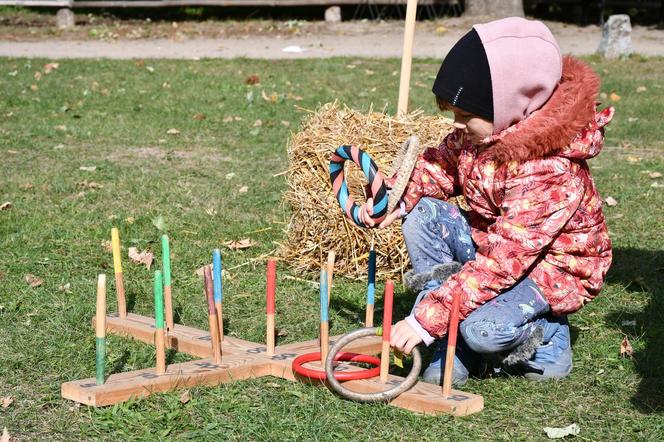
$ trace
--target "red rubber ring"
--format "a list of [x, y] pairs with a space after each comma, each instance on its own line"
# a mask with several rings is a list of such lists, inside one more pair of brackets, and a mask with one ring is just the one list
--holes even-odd
[[[380, 359], [374, 356], [347, 352], [337, 354], [334, 360], [337, 361], [362, 362], [371, 364], [376, 367], [361, 371], [343, 372], [335, 373], [335, 379], [342, 381], [366, 379], [380, 375]], [[307, 368], [303, 366], [306, 363], [320, 360], [321, 355], [320, 352], [315, 352], [301, 355], [294, 359], [292, 363], [292, 369], [299, 375], [313, 379], [326, 380], [326, 375], [324, 370], [316, 370]]]

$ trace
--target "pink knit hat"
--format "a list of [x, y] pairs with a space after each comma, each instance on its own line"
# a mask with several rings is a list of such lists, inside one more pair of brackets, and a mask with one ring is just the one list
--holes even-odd
[[516, 17], [512, 17], [474, 26], [483, 44], [490, 68], [493, 93], [494, 125], [494, 135], [515, 123], [528, 117], [531, 113], [544, 105], [552, 94], [561, 78], [562, 70], [562, 58], [560, 49], [552, 33], [543, 23]]

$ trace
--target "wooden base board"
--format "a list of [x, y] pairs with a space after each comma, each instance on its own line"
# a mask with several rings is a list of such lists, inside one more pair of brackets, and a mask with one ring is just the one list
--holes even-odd
[[[97, 385], [94, 378], [62, 383], [62, 397], [93, 406], [105, 406], [170, 390], [198, 385], [216, 385], [233, 381], [270, 375], [290, 380], [309, 382], [320, 382], [301, 377], [292, 371], [292, 360], [302, 354], [318, 351], [319, 347], [316, 340], [277, 346], [274, 355], [268, 355], [266, 346], [226, 335], [222, 344], [222, 362], [219, 366], [211, 360], [210, 336], [208, 332], [177, 324], [165, 339], [168, 347], [205, 359], [169, 365], [164, 375], [157, 375], [154, 368], [115, 374], [108, 377], [103, 385]], [[419, 382], [413, 388], [391, 401], [390, 405], [425, 414], [436, 414], [447, 413], [460, 416], [474, 413], [483, 410], [483, 396], [454, 390], [451, 397], [443, 399], [440, 386]], [[123, 320], [116, 315], [107, 315], [107, 332], [130, 337], [152, 344], [154, 339], [154, 319], [129, 313]], [[378, 337], [354, 341], [345, 351], [368, 354], [379, 354], [382, 340]], [[377, 378], [346, 382], [349, 388], [356, 391], [370, 393], [381, 391], [389, 388]], [[403, 378], [390, 374], [387, 384], [393, 385], [401, 382]], [[347, 364], [344, 369], [353, 370], [358, 368]], [[322, 369], [318, 363], [313, 363], [310, 367]]]

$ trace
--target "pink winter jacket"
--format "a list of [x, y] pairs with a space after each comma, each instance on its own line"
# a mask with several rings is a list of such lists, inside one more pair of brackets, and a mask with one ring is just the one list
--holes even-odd
[[446, 334], [453, 292], [461, 295], [460, 319], [464, 319], [473, 311], [527, 275], [536, 283], [556, 314], [574, 313], [598, 294], [612, 259], [611, 245], [600, 198], [585, 160], [599, 154], [603, 143], [603, 127], [613, 118], [613, 108], [596, 111], [599, 78], [587, 65], [571, 57], [564, 57], [561, 81], [546, 104], [527, 118], [495, 135], [489, 144], [479, 149], [468, 142], [461, 131], [451, 132], [439, 147], [426, 150], [416, 166], [403, 199], [408, 212], [425, 196], [446, 200], [455, 195], [462, 195], [470, 209], [468, 213], [473, 239], [477, 246], [476, 260], [468, 262], [442, 286], [425, 297], [415, 310], [415, 319], [433, 337], [441, 337]]

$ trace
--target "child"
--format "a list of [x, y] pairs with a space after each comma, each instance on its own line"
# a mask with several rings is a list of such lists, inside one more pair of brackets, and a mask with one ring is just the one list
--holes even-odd
[[[462, 385], [470, 374], [479, 374], [488, 368], [523, 374], [530, 379], [539, 380], [567, 377], [573, 365], [567, 317], [598, 295], [613, 255], [600, 199], [585, 159], [598, 155], [603, 143], [603, 127], [613, 118], [613, 108], [596, 111], [600, 80], [588, 66], [569, 56], [562, 57], [556, 41], [544, 23], [517, 18], [509, 18], [475, 26], [453, 47], [443, 62], [433, 86], [439, 108], [454, 112], [454, 129], [438, 148], [427, 149], [419, 159], [403, 197], [401, 207], [379, 225], [384, 228], [401, 215], [405, 215], [402, 229], [413, 269], [404, 280], [407, 287], [420, 294], [411, 314], [392, 328], [391, 346], [409, 353], [420, 341], [428, 345], [441, 338], [431, 364], [422, 375], [427, 382], [440, 383], [446, 347], [445, 338], [453, 295], [461, 296], [459, 334], [452, 383]], [[446, 202], [449, 197], [462, 194], [469, 209], [464, 211]], [[370, 200], [361, 210], [362, 220], [370, 226], [372, 205]]]

